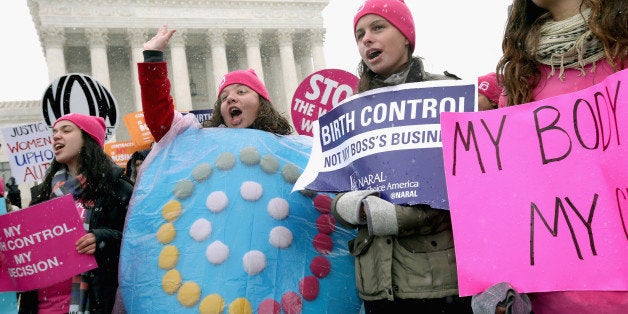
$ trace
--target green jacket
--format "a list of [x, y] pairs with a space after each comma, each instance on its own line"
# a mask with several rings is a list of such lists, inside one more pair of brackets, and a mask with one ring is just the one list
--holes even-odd
[[[370, 301], [385, 299], [392, 300], [396, 298], [408, 299], [437, 298], [458, 294], [457, 275], [452, 229], [449, 211], [431, 208], [427, 205], [403, 206], [393, 204], [372, 195], [354, 197], [357, 193], [370, 191], [357, 191], [339, 194], [333, 199], [331, 209], [332, 213], [339, 223], [350, 228], [358, 228], [358, 234], [348, 245], [350, 252], [355, 258], [355, 272], [357, 289], [361, 298]], [[357, 224], [345, 220], [347, 210], [354, 211], [360, 207], [363, 201], [369, 209], [362, 222]]]
[[[396, 298], [409, 299], [440, 298], [458, 294], [457, 275], [452, 228], [449, 210], [435, 209], [427, 205], [402, 206], [393, 204], [378, 197], [376, 191], [352, 191], [336, 195], [332, 202], [331, 211], [338, 222], [347, 227], [358, 229], [357, 237], [349, 242], [349, 250], [355, 257], [355, 272], [357, 289], [361, 298], [368, 301], [388, 299], [392, 301]], [[420, 59], [414, 58], [409, 70], [401, 73], [403, 82], [450, 79], [455, 77], [431, 74], [423, 71]], [[396, 85], [392, 82], [375, 82], [374, 85]], [[363, 206], [364, 212], [359, 212]]]

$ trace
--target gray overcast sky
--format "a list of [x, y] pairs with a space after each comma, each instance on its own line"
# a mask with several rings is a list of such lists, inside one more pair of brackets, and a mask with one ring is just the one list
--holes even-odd
[[[405, 0], [414, 15], [417, 37], [415, 55], [423, 56], [428, 72], [441, 73], [446, 70], [465, 79], [474, 79], [478, 76], [493, 71], [501, 53], [501, 41], [506, 18], [506, 10], [512, 0], [469, 1], [465, 0]], [[49, 84], [44, 56], [25, 0], [9, 0], [2, 3], [0, 11], [0, 27], [3, 31], [3, 44], [0, 50], [0, 101], [21, 100], [35, 100], [40, 98], [43, 91]], [[338, 68], [354, 73], [359, 60], [359, 56], [352, 34], [353, 15], [362, 0], [331, 0], [323, 12], [324, 24], [327, 29], [325, 51], [328, 68]]]

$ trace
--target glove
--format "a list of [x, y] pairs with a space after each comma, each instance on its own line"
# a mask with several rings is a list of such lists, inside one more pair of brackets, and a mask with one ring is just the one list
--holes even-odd
[[373, 195], [379, 195], [379, 192], [371, 190], [362, 190], [360, 191], [351, 191], [343, 194], [339, 194], [333, 202], [332, 207], [336, 214], [336, 217], [341, 224], [353, 226], [364, 225], [367, 223], [364, 215], [361, 215], [362, 209], [362, 201], [367, 197]]

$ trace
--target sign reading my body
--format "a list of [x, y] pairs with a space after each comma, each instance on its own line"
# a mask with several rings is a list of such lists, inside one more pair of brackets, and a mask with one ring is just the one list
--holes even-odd
[[[625, 97], [620, 92], [621, 81], [617, 81], [613, 88], [606, 87], [604, 91], [594, 91], [592, 97], [587, 99], [579, 98], [574, 100], [571, 106], [562, 107], [547, 105], [540, 106], [531, 111], [535, 127], [534, 132], [538, 141], [539, 160], [543, 166], [566, 160], [577, 150], [605, 152], [614, 146], [619, 148], [621, 141], [617, 111], [618, 99]], [[457, 155], [459, 146], [477, 158], [477, 164], [482, 174], [487, 173], [488, 169], [496, 169], [501, 172], [503, 168], [500, 146], [503, 132], [507, 126], [507, 116], [503, 114], [497, 130], [491, 130], [484, 119], [480, 119], [481, 127], [476, 126], [472, 120], [468, 122], [465, 134], [461, 125], [456, 122], [453, 143], [453, 161], [451, 167], [452, 175], [456, 176]], [[558, 234], [558, 221], [561, 213], [568, 227], [578, 259], [583, 259], [582, 251], [567, 209], [575, 214], [588, 232], [589, 247], [592, 255], [597, 255], [592, 224], [600, 192], [591, 194], [589, 206], [577, 204], [568, 196], [556, 196], [554, 201], [553, 220], [550, 224], [543, 214], [538, 201], [530, 201], [530, 265], [534, 265], [535, 219], [538, 216], [548, 232], [555, 238]], [[480, 136], [488, 136], [495, 150], [488, 154], [495, 155], [495, 168], [487, 168], [485, 164], [487, 159], [477, 143]], [[618, 206], [625, 195], [622, 189], [616, 188], [616, 198]], [[624, 230], [627, 236], [623, 214], [619, 208]], [[588, 215], [583, 215], [581, 207], [588, 208]]]

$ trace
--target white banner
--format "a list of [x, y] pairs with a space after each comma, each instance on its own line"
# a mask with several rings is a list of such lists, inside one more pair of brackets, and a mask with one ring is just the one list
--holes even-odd
[[2, 128], [2, 134], [6, 145], [2, 147], [6, 149], [12, 175], [15, 179], [17, 184], [42, 180], [48, 167], [54, 158], [54, 154], [52, 148], [52, 134], [50, 129], [43, 121], [30, 123]]

